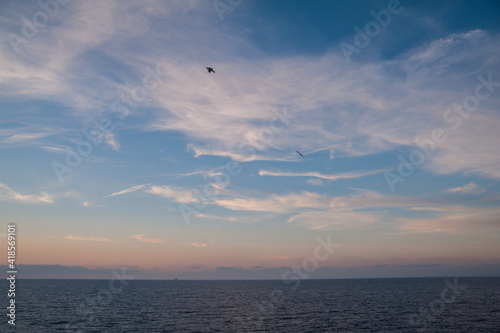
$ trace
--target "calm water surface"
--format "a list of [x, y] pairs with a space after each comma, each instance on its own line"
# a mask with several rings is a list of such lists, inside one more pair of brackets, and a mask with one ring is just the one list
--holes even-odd
[[[128, 281], [123, 287], [119, 282], [110, 286], [109, 280], [18, 280], [16, 298], [17, 309], [15, 329], [6, 324], [7, 296], [4, 302], [4, 321], [0, 326], [0, 331], [37, 332], [294, 332], [500, 332], [500, 278], [448, 278], [445, 284], [445, 278], [413, 278], [401, 279], [303, 280], [299, 285], [275, 281]], [[7, 295], [7, 283], [2, 283], [2, 294]]]

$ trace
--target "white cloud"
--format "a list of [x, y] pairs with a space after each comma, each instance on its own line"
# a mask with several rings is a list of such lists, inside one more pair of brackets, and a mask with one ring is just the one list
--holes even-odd
[[[239, 193], [230, 193], [232, 197], [224, 196], [216, 196], [210, 197], [209, 204], [216, 205], [232, 211], [265, 212], [273, 214], [294, 214], [286, 221], [300, 224], [312, 229], [345, 229], [367, 227], [380, 222], [387, 217], [386, 213], [379, 212], [381, 208], [390, 209], [397, 208], [412, 211], [429, 211], [438, 214], [455, 214], [457, 217], [468, 212], [466, 208], [460, 208], [460, 206], [452, 206], [444, 202], [440, 204], [430, 199], [410, 197], [385, 195], [377, 192], [357, 189], [357, 193], [346, 196], [338, 196], [332, 197], [312, 192], [293, 193], [282, 195], [243, 196]], [[145, 192], [159, 195], [183, 203], [190, 203], [196, 201], [191, 192], [182, 189], [165, 186], [153, 186]], [[241, 221], [254, 222], [262, 220], [263, 216], [259, 218], [239, 217], [230, 217], [226, 218], [200, 214], [196, 217], [202, 218], [219, 219], [231, 221]], [[474, 223], [472, 219], [470, 223]]]
[[315, 230], [332, 229], [353, 229], [367, 227], [380, 222], [384, 214], [371, 210], [383, 208], [405, 207], [409, 209], [414, 206], [418, 206], [426, 203], [416, 198], [388, 196], [376, 192], [365, 190], [358, 190], [360, 193], [347, 196], [338, 196], [328, 198], [328, 207], [315, 211], [308, 211], [302, 212], [289, 218], [287, 222], [294, 222]]
[[[439, 39], [430, 42], [422, 46], [412, 50], [404, 64], [405, 69], [412, 74], [421, 76], [424, 74], [438, 76], [448, 71], [451, 64], [462, 61], [471, 55], [466, 53], [473, 52], [475, 48], [470, 46], [481, 43], [479, 42], [486, 37], [486, 32], [478, 29], [463, 33], [454, 33]], [[467, 52], [463, 52], [466, 45], [467, 47]]]
[[0, 147], [10, 147], [8, 148], [26, 146], [37, 146], [43, 149], [55, 152], [62, 152], [66, 153], [68, 151], [59, 151], [59, 148], [64, 148], [61, 146], [57, 146], [44, 144], [51, 136], [60, 135], [66, 131], [66, 129], [61, 129], [54, 126], [50, 126], [38, 124], [32, 124], [24, 123], [24, 119], [19, 121], [18, 126], [11, 128], [1, 128], [7, 121], [2, 124], [0, 121]]
[[319, 186], [323, 185], [323, 181], [321, 179], [317, 179], [314, 178], [310, 179], [309, 179], [305, 182], [311, 185]]
[[314, 177], [328, 180], [332, 180], [334, 181], [340, 179], [351, 179], [363, 177], [369, 175], [377, 174], [386, 171], [386, 170], [359, 171], [348, 172], [335, 174], [322, 174], [318, 172], [292, 172], [274, 171], [260, 170], [258, 175], [265, 176], [274, 176], [297, 177]]
[[194, 242], [189, 244], [193, 245], [191, 246], [198, 247], [205, 247], [208, 245], [205, 243], [196, 243]]
[[[335, 154], [357, 156], [387, 151], [402, 145], [415, 146], [415, 137], [426, 137], [437, 127], [443, 126], [442, 114], [453, 102], [462, 102], [466, 96], [456, 91], [474, 93], [478, 76], [465, 69], [444, 80], [436, 80], [437, 73], [445, 74], [451, 66], [458, 67], [463, 63], [479, 63], [496, 48], [491, 44], [499, 38], [479, 31], [462, 34], [455, 34], [413, 50], [394, 60], [347, 68], [335, 54], [317, 57], [283, 58], [278, 62], [273, 60], [241, 61], [234, 59], [217, 65], [221, 68], [215, 76], [208, 76], [194, 64], [178, 63], [176, 58], [164, 59], [162, 66], [172, 79], [154, 94], [160, 105], [170, 111], [158, 114], [160, 119], [153, 128], [179, 130], [189, 135], [195, 143], [190, 146], [195, 156], [205, 155], [226, 156], [238, 161], [272, 160], [293, 161], [289, 152], [295, 152], [296, 141], [300, 141], [305, 151], [316, 151], [335, 147]], [[500, 178], [494, 167], [500, 159], [498, 150], [491, 137], [500, 120], [492, 104], [499, 99], [493, 95], [487, 103], [482, 103], [482, 116], [467, 120], [471, 127], [460, 135], [463, 139], [440, 145], [425, 168], [436, 173], [452, 173], [458, 171], [474, 171]], [[273, 131], [270, 122], [276, 115], [272, 112], [284, 104], [293, 106], [293, 116], [281, 131]], [[490, 70], [498, 66], [498, 61], [490, 57], [489, 62]], [[256, 152], [241, 149], [241, 144], [256, 147]], [[455, 50], [463, 48], [467, 49], [457, 57]], [[325, 72], [323, 68], [331, 68], [331, 75]], [[408, 75], [393, 75], [399, 71]]]
[[109, 133], [104, 136], [104, 137], [107, 144], [112, 147], [113, 150], [118, 151], [119, 151], [120, 147], [120, 145], [117, 141], [116, 139], [116, 135], [112, 133]]
[[477, 233], [490, 232], [494, 230], [500, 231], [500, 226], [498, 218], [500, 213], [500, 209], [496, 208], [480, 208], [458, 207], [450, 207], [447, 211], [441, 212], [438, 217], [425, 219], [419, 218], [411, 219], [407, 218], [397, 220], [400, 224], [398, 228], [403, 233]]
[[180, 188], [171, 187], [166, 185], [164, 186], [150, 186], [152, 187], [144, 192], [151, 194], [158, 195], [167, 198], [172, 199], [177, 202], [182, 203], [187, 203], [196, 202], [197, 200], [193, 195], [192, 191], [187, 190]]
[[[238, 161], [272, 160], [279, 161], [297, 161], [292, 157], [298, 141], [305, 151], [318, 151], [326, 147], [335, 148], [335, 155], [354, 156], [379, 153], [401, 146], [414, 146], [415, 137], [426, 137], [435, 128], [443, 126], [442, 114], [451, 105], [474, 93], [478, 74], [498, 73], [499, 36], [478, 30], [449, 35], [412, 49], [390, 60], [347, 66], [340, 53], [279, 57], [254, 57], [260, 50], [243, 37], [230, 36], [213, 25], [217, 18], [210, 3], [173, 1], [165, 5], [152, 1], [138, 7], [132, 2], [106, 1], [73, 2], [61, 7], [61, 12], [54, 19], [58, 23], [44, 27], [46, 34], [40, 34], [26, 45], [25, 60], [15, 54], [8, 43], [0, 45], [0, 89], [2, 96], [22, 96], [47, 99], [72, 106], [80, 116], [83, 109], [98, 115], [108, 109], [110, 101], [139, 84], [147, 65], [157, 64], [167, 75], [162, 85], [148, 93], [148, 97], [141, 105], [155, 107], [148, 115], [147, 129], [179, 131], [187, 135], [195, 156], [209, 155], [226, 156]], [[499, 179], [500, 152], [494, 143], [498, 138], [498, 93], [494, 92], [487, 101], [481, 102], [480, 111], [466, 120], [455, 137], [440, 145], [424, 168], [437, 173], [476, 172]], [[104, 72], [102, 67], [91, 68], [87, 59], [92, 52], [103, 53], [113, 61], [131, 68], [130, 72], [120, 73], [120, 81], [112, 79], [117, 73]], [[280, 121], [271, 123], [284, 105], [290, 106], [290, 116], [285, 127]], [[201, 62], [208, 58], [215, 59], [211, 64], [218, 72], [208, 76]], [[189, 58], [185, 57], [185, 45], [197, 45], [198, 51]], [[257, 146], [255, 154], [238, 148], [242, 143]], [[189, 12], [197, 18], [186, 25], [184, 14]], [[213, 40], [227, 40], [221, 47], [213, 48]], [[116, 139], [111, 138], [108, 143], [115, 149], [120, 149]], [[137, 125], [140, 131], [145, 129], [142, 122]], [[205, 15], [208, 9], [215, 15]], [[171, 31], [167, 35], [157, 31]]]
[[65, 147], [57, 146], [41, 145], [40, 148], [41, 148], [48, 151], [55, 153], [62, 154], [67, 154], [68, 152], [68, 151]]
[[15, 191], [9, 187], [4, 184], [0, 183], [0, 199], [12, 201], [17, 201], [27, 203], [54, 203], [54, 197], [43, 191], [40, 195], [25, 195]]
[[[251, 197], [243, 196], [239, 193], [230, 193], [232, 197], [215, 196], [210, 198], [209, 204], [216, 205], [232, 211], [265, 212], [272, 214], [293, 214], [286, 222], [299, 224], [314, 230], [329, 230], [367, 228], [392, 218], [387, 215], [387, 209], [397, 208], [409, 211], [428, 211], [438, 216], [422, 219], [399, 219], [395, 220], [400, 225], [395, 227], [402, 233], [415, 232], [438, 232], [456, 230], [457, 228], [443, 227], [442, 224], [448, 221], [458, 221], [462, 227], [472, 230], [476, 222], [492, 223], [495, 215], [490, 212], [484, 212], [480, 209], [471, 208], [443, 203], [430, 199], [400, 196], [391, 196], [368, 190], [357, 189], [357, 193], [346, 196], [339, 196], [331, 197], [311, 192], [292, 193], [283, 195], [263, 195]], [[167, 186], [153, 186], [145, 192], [162, 196], [178, 202], [187, 203], [195, 202], [192, 192]], [[240, 217], [221, 217], [199, 214], [198, 218], [221, 219], [233, 222], [238, 221], [256, 222], [261, 221], [263, 217], [258, 218]]]
[[48, 135], [51, 135], [48, 133], [27, 133], [23, 134], [16, 134], [11, 136], [7, 138], [7, 140], [13, 142], [24, 141], [28, 141], [45, 137]]
[[452, 193], [477, 193], [484, 192], [484, 190], [480, 188], [475, 184], [472, 182], [470, 183], [465, 185], [461, 187], [451, 188], [447, 190], [447, 192]]
[[242, 162], [260, 161], [264, 160], [271, 161], [293, 161], [296, 159], [291, 156], [274, 155], [270, 153], [255, 151], [245, 143], [247, 142], [243, 140], [240, 142], [243, 143], [243, 147], [241, 151], [236, 151], [228, 150], [225, 148], [205, 148], [197, 147], [191, 144], [189, 148], [193, 153], [195, 157], [206, 155], [215, 156], [228, 157], [235, 161]]
[[240, 215], [236, 216], [225, 216], [205, 214], [201, 214], [193, 215], [197, 218], [214, 220], [218, 220], [227, 221], [233, 223], [257, 223], [267, 219], [271, 219], [275, 216], [273, 213], [263, 214]]
[[167, 240], [161, 239], [149, 238], [145, 238], [145, 235], [143, 234], [137, 234], [139, 235], [134, 235], [131, 237], [141, 242], [156, 243], [162, 243], [166, 241]]
[[[480, 105], [477, 111], [471, 115], [468, 119], [463, 119], [462, 124], [456, 131], [449, 133], [449, 138], [443, 143], [438, 146], [439, 151], [424, 165], [430, 170], [438, 174], [471, 173], [480, 174], [495, 178], [500, 178], [500, 170], [498, 166], [500, 163], [500, 154], [497, 143], [500, 139], [498, 132], [496, 128], [500, 127], [500, 119], [495, 116], [493, 109], [496, 107], [500, 107], [500, 103], [496, 103], [491, 100], [492, 105], [488, 104]], [[500, 97], [500, 89], [498, 92]]]
[[[270, 55], [238, 35], [229, 21], [221, 27], [211, 1], [149, 1], [139, 4], [133, 1], [91, 1], [60, 5], [61, 11], [23, 49], [23, 55], [15, 54], [4, 38], [0, 43], [0, 98], [9, 101], [36, 102], [36, 110], [21, 112], [12, 107], [12, 123], [35, 113], [46, 116], [39, 108], [55, 106], [54, 113], [63, 108], [71, 117], [60, 122], [54, 130], [39, 128], [1, 132], [0, 144], [25, 145], [35, 144], [45, 150], [66, 155], [63, 141], [73, 129], [75, 144], [82, 128], [93, 128], [96, 118], [115, 117], [110, 108], [112, 101], [141, 83], [146, 67], [158, 65], [166, 75], [162, 84], [152, 91], [126, 121], [117, 126], [117, 131], [104, 137], [104, 144], [117, 151], [125, 149], [126, 135], [141, 133], [146, 130], [173, 131], [179, 139], [168, 148], [172, 159], [181, 156], [179, 145], [186, 144], [203, 168], [210, 168], [214, 161], [230, 159], [243, 162], [266, 160], [296, 163], [298, 173], [280, 163], [281, 171], [260, 170], [260, 176], [301, 177], [310, 185], [320, 185], [337, 180], [363, 177], [380, 171], [357, 171], [334, 174], [314, 167], [331, 158], [329, 169], [340, 160], [358, 168], [370, 168], [347, 158], [386, 152], [402, 146], [415, 147], [415, 137], [428, 137], [433, 129], [450, 125], [443, 120], [443, 112], [475, 91], [478, 75], [494, 74], [494, 80], [499, 81], [500, 44], [498, 35], [481, 31], [449, 35], [387, 60], [360, 62], [349, 67], [339, 53], [287, 55]], [[244, 212], [269, 212], [274, 219], [276, 214], [287, 214], [288, 221], [316, 230], [369, 227], [384, 221], [383, 209], [412, 210], [410, 216], [433, 216], [429, 218], [399, 220], [402, 230], [412, 232], [471, 230], [477, 220], [481, 225], [494, 224], [494, 214], [475, 211], [456, 211], [452, 207], [418, 198], [388, 196], [376, 192], [365, 191], [336, 197], [310, 192], [281, 194], [251, 193], [224, 194], [210, 198], [210, 203], [220, 207], [210, 207], [197, 218], [245, 221]], [[487, 100], [443, 143], [436, 146], [435, 152], [420, 169], [438, 174], [475, 173], [500, 179], [499, 89]], [[112, 193], [105, 198], [141, 191], [181, 203], [191, 203], [199, 201], [189, 188], [143, 184]], [[54, 196], [38, 190], [23, 195], [0, 183], [0, 199], [32, 203], [54, 203]], [[184, 161], [147, 172], [148, 177], [155, 177], [162, 172], [176, 172], [202, 168], [182, 165]], [[474, 193], [481, 190], [474, 183], [450, 189], [448, 193]], [[285, 125], [274, 117], [282, 112], [285, 105], [290, 109]], [[207, 214], [222, 210], [220, 206], [230, 210], [231, 217], [217, 217]], [[67, 236], [74, 240], [110, 241], [104, 238]], [[141, 234], [133, 236], [135, 240], [145, 242], [159, 240]], [[397, 168], [397, 160], [394, 156], [394, 163], [388, 157], [383, 167]], [[218, 74], [207, 75], [204, 65], [213, 65]], [[21, 14], [14, 19], [17, 31], [22, 27]], [[304, 161], [294, 153], [296, 148], [308, 155]], [[333, 189], [324, 187], [321, 193], [340, 193]], [[33, 6], [26, 6], [27, 17], [32, 17]], [[241, 144], [254, 146], [256, 151], [241, 148]], [[48, 118], [36, 117], [36, 122], [45, 123]], [[144, 149], [155, 151], [162, 149], [155, 145]], [[184, 175], [209, 174], [203, 170]], [[77, 174], [92, 169], [83, 166]], [[206, 155], [222, 157], [217, 159], [203, 158]], [[5, 37], [7, 30], [0, 27], [0, 33]], [[95, 148], [93, 158], [101, 154]], [[262, 168], [274, 168], [262, 162]], [[82, 205], [89, 208], [90, 202], [84, 201]], [[147, 141], [137, 140], [136, 145], [143, 144]], [[186, 57], [186, 48], [193, 51]], [[51, 171], [48, 165], [40, 170]], [[64, 121], [71, 125], [64, 129]], [[163, 136], [168, 141], [174, 136]], [[248, 184], [247, 179], [237, 184]]]
[[369, 227], [383, 221], [387, 222], [394, 219], [381, 212], [380, 208], [390, 209], [395, 208], [404, 209], [410, 211], [424, 211], [433, 212], [433, 216], [424, 218], [397, 218], [390, 225], [400, 231], [395, 234], [414, 233], [432, 233], [436, 232], [457, 233], [471, 233], [500, 228], [498, 221], [499, 208], [480, 208], [451, 205], [444, 202], [441, 204], [420, 198], [387, 196], [371, 191], [362, 191], [361, 193], [348, 196], [332, 198], [329, 203], [330, 209], [302, 212], [289, 218], [288, 222], [298, 223], [314, 230], [333, 229], [348, 229]]
[[328, 201], [326, 197], [315, 193], [305, 191], [299, 194], [294, 193], [286, 195], [273, 195], [263, 198], [236, 198], [230, 199], [214, 198], [213, 203], [230, 210], [257, 211], [265, 211], [279, 213], [293, 212], [307, 208], [328, 208]]
[[384, 195], [374, 191], [364, 190], [360, 190], [360, 193], [347, 196], [340, 196], [334, 197], [330, 200], [329, 205], [331, 208], [340, 209], [345, 209], [349, 210], [354, 209], [378, 208], [383, 207], [411, 207], [425, 205], [429, 203], [421, 199], [401, 196], [392, 196]]
[[111, 242], [111, 240], [107, 238], [91, 237], [84, 237], [68, 235], [69, 236], [64, 237], [65, 239], [72, 240], [83, 241], [102, 242]]
[[221, 173], [217, 171], [224, 169], [225, 167], [224, 165], [218, 167], [206, 170], [201, 170], [185, 173], [184, 173], [177, 175], [177, 178], [186, 177], [194, 175], [212, 176], [220, 175]]
[[339, 211], [334, 209], [333, 210], [306, 212], [298, 214], [288, 219], [287, 222], [301, 224], [313, 230], [321, 230], [354, 229], [366, 227], [374, 224], [380, 221], [380, 215], [376, 213], [352, 211]]
[[103, 198], [106, 198], [129, 193], [136, 191], [141, 190], [145, 188], [151, 184], [143, 184], [141, 185], [137, 185], [121, 191], [117, 192], [115, 192], [109, 195], [103, 196]]

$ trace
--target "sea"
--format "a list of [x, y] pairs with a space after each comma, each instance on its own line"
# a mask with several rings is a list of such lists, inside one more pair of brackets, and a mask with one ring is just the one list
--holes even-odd
[[142, 332], [369, 332], [500, 332], [500, 277], [443, 277], [437, 278], [338, 279], [318, 280], [258, 280], [221, 281], [149, 280], [67, 280], [46, 279], [16, 280], [15, 313], [15, 326], [8, 323], [8, 287], [7, 283], [1, 283], [4, 313], [0, 332]]

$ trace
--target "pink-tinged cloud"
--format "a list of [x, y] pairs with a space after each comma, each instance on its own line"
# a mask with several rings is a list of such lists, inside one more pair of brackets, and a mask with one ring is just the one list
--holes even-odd
[[376, 223], [380, 221], [380, 216], [376, 213], [349, 211], [328, 210], [326, 211], [317, 211], [300, 213], [288, 219], [287, 222], [301, 224], [312, 230], [328, 230], [351, 229], [359, 229]]
[[93, 237], [84, 237], [68, 235], [69, 236], [64, 237], [65, 239], [72, 240], [83, 241], [102, 242], [111, 242], [111, 240], [107, 238]]
[[330, 207], [337, 209], [358, 209], [378, 207], [403, 207], [418, 206], [426, 203], [419, 199], [399, 196], [387, 196], [374, 191], [362, 190], [360, 193], [347, 196], [343, 196], [335, 197], [330, 200]]
[[461, 187], [451, 188], [446, 191], [449, 193], [479, 193], [484, 192], [484, 190], [480, 188], [475, 184], [472, 182], [470, 183], [465, 185]]
[[294, 193], [286, 195], [272, 195], [266, 198], [246, 198], [224, 199], [214, 199], [214, 203], [231, 210], [263, 211], [282, 213], [296, 211], [305, 208], [328, 208], [328, 202], [326, 197], [316, 193], [305, 191], [299, 194]]
[[134, 235], [131, 237], [141, 242], [156, 243], [162, 243], [166, 241], [167, 240], [161, 239], [147, 238], [146, 239], [144, 234], [137, 234], [139, 235]]
[[187, 190], [180, 188], [176, 188], [168, 186], [151, 186], [151, 188], [144, 191], [147, 193], [161, 196], [167, 198], [172, 199], [177, 202], [182, 203], [188, 203], [195, 202], [196, 200], [193, 195], [192, 191]]
[[441, 213], [439, 217], [426, 219], [399, 219], [400, 224], [399, 229], [404, 233], [479, 233], [490, 232], [494, 230], [500, 231], [500, 222], [499, 224], [500, 209], [456, 207], [445, 213]]

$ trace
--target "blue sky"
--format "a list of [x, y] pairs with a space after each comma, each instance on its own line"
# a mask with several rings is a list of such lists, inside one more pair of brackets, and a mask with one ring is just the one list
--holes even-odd
[[[319, 239], [330, 238], [341, 245], [310, 274], [314, 278], [467, 275], [500, 275], [499, 138], [500, 114], [499, 5], [498, 1], [220, 1], [62, 1], [30, 2], [4, 1], [0, 6], [0, 206], [4, 241], [8, 222], [18, 225], [19, 258], [28, 277], [106, 277], [111, 268], [126, 266], [141, 278], [280, 278], [287, 269], [313, 256]], [[206, 66], [213, 67], [217, 73], [207, 73]]]

